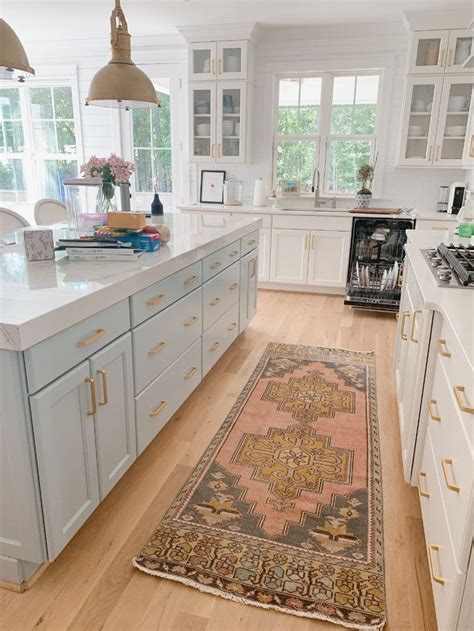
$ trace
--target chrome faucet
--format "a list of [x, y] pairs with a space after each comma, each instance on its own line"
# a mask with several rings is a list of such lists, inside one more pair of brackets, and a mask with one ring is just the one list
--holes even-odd
[[[311, 190], [314, 194], [314, 207], [316, 208], [326, 203], [320, 197], [320, 173], [318, 168], [313, 171], [312, 184]], [[316, 181], [316, 185], [315, 186], [315, 181]]]

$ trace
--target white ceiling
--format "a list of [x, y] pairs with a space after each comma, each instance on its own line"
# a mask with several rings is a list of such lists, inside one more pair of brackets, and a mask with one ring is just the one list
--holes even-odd
[[[472, 9], [473, 2], [460, 0], [242, 0], [122, 0], [122, 6], [126, 14], [130, 32], [134, 35], [176, 34], [176, 26], [199, 25], [258, 21], [263, 27], [312, 26], [390, 22], [401, 22], [403, 11], [431, 11], [441, 9]], [[0, 14], [17, 32], [23, 41], [35, 41], [95, 38], [107, 36], [109, 29], [108, 19], [115, 0], [0, 0]]]

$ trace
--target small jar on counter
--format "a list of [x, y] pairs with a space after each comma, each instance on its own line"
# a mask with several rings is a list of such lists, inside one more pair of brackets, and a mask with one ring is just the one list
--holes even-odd
[[224, 204], [230, 206], [242, 206], [243, 190], [243, 182], [237, 178], [230, 177], [225, 180], [224, 185]]

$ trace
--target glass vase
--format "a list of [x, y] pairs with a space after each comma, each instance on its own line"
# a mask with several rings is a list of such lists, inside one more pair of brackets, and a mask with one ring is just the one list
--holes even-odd
[[96, 202], [96, 210], [98, 225], [107, 225], [107, 214], [117, 210], [117, 206], [115, 196], [115, 185], [111, 182], [103, 182], [100, 187], [99, 185]]

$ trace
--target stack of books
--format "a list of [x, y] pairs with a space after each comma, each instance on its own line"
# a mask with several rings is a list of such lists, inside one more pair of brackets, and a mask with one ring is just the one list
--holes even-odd
[[104, 261], [127, 262], [137, 261], [143, 253], [143, 250], [131, 247], [131, 244], [126, 244], [114, 239], [98, 239], [94, 237], [89, 238], [75, 239], [62, 239], [58, 240], [58, 249], [62, 249], [66, 251], [71, 261]]

